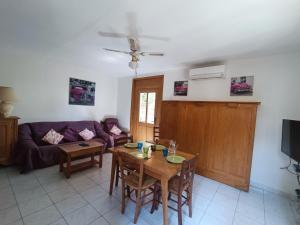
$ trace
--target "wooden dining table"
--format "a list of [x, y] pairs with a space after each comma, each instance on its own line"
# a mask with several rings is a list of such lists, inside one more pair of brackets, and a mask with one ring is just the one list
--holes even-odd
[[[181, 164], [175, 164], [169, 163], [163, 155], [162, 151], [158, 151], [152, 152], [152, 157], [149, 159], [145, 159], [144, 164], [144, 173], [151, 176], [155, 178], [161, 182], [162, 199], [163, 215], [163, 224], [168, 225], [168, 186], [169, 180], [180, 172], [181, 168]], [[113, 154], [112, 159], [111, 174], [110, 187], [109, 194], [112, 195], [114, 185], [114, 181], [117, 167], [117, 154], [119, 151], [131, 153], [138, 150], [136, 149], [125, 148], [124, 146], [117, 146], [119, 147], [110, 148], [109, 151]], [[188, 160], [195, 157], [195, 155], [176, 150], [176, 155], [184, 156], [183, 157]]]

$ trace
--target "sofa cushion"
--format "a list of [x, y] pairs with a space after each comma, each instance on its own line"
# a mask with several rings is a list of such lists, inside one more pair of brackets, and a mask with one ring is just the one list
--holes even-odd
[[42, 139], [49, 131], [49, 130], [53, 129], [57, 132], [60, 133], [67, 127], [67, 123], [65, 122], [36, 122], [34, 123], [29, 123], [32, 133], [32, 137], [35, 142], [38, 146], [41, 146], [47, 144]]
[[64, 138], [65, 141], [68, 142], [75, 142], [79, 140], [80, 138], [78, 134], [79, 132], [76, 130], [72, 128], [69, 127], [65, 129], [62, 134], [63, 134]]
[[41, 139], [44, 141], [50, 144], [57, 144], [65, 137], [54, 130], [52, 129]]
[[72, 121], [68, 122], [68, 127], [73, 129], [79, 132], [85, 129], [87, 129], [91, 131], [95, 134], [96, 134], [95, 125], [95, 121]]
[[86, 128], [87, 129], [82, 130], [84, 131], [79, 132], [79, 135], [86, 141], [90, 140], [95, 136], [94, 132], [91, 131]]

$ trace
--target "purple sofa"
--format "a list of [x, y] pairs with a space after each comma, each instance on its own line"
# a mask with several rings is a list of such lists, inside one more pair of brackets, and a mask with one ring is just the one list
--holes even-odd
[[105, 133], [103, 129], [101, 124], [95, 121], [66, 121], [62, 122], [43, 122], [27, 123], [19, 125], [18, 136], [18, 142], [15, 149], [13, 153], [13, 158], [16, 164], [21, 167], [21, 172], [27, 172], [33, 169], [42, 168], [58, 164], [59, 160], [59, 145], [64, 144], [73, 143], [83, 141], [79, 135], [74, 135], [70, 141], [70, 137], [67, 141], [65, 138], [57, 145], [52, 145], [44, 142], [42, 139], [47, 132], [51, 129], [53, 129], [63, 135], [66, 130], [70, 131], [71, 129], [75, 134], [85, 129], [86, 128], [94, 132], [95, 136], [93, 140], [103, 143], [105, 148], [110, 147], [112, 144], [109, 135]]

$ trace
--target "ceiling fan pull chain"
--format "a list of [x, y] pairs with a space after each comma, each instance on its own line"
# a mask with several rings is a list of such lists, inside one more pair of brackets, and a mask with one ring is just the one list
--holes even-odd
[[137, 79], [137, 67], [135, 67], [135, 75]]

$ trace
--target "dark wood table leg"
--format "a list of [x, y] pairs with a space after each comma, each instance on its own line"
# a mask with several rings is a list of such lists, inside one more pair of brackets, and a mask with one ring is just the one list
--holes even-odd
[[94, 153], [91, 153], [91, 166], [94, 167], [95, 165], [95, 158], [94, 155], [95, 157]]
[[59, 162], [59, 171], [62, 172], [63, 172], [63, 167], [64, 159], [64, 155], [62, 151], [60, 151]]
[[69, 178], [70, 178], [71, 174], [71, 158], [68, 154], [67, 157], [67, 162], [66, 173], [66, 177]]
[[102, 168], [103, 156], [103, 147], [101, 147], [99, 154], [99, 168]]
[[116, 163], [116, 159], [117, 161], [116, 156], [113, 152], [112, 154], [112, 158], [111, 171], [110, 187], [109, 191], [109, 195], [112, 195], [113, 187], [115, 177]]
[[116, 165], [115, 168], [116, 166], [115, 171], [115, 187], [118, 187], [119, 177], [119, 165], [118, 161], [116, 161]]

